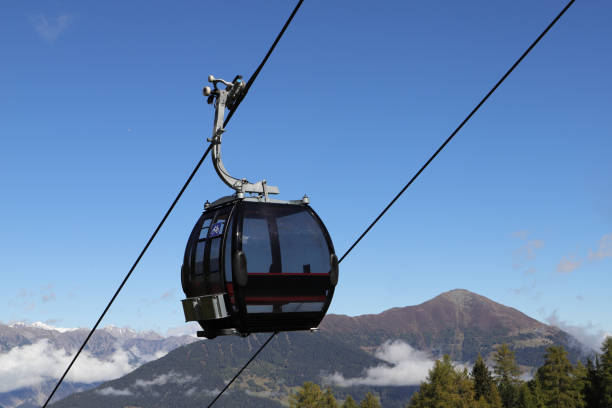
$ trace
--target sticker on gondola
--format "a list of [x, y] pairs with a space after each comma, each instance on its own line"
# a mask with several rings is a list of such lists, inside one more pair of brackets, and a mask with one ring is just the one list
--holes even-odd
[[222, 222], [217, 222], [210, 227], [208, 237], [211, 238], [219, 236], [223, 233], [223, 227], [224, 223]]

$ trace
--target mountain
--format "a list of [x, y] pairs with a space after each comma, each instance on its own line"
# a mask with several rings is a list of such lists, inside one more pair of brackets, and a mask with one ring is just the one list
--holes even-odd
[[[198, 342], [177, 349], [160, 359], [144, 365], [133, 372], [119, 379], [107, 382], [90, 391], [74, 394], [54, 404], [53, 407], [122, 407], [126, 406], [151, 407], [165, 406], [200, 407], [211, 399], [266, 339], [270, 335], [260, 334], [246, 338], [228, 337]], [[352, 347], [326, 334], [308, 333], [280, 333], [258, 357], [248, 370], [238, 379], [229, 393], [217, 403], [219, 407], [247, 406], [252, 407], [279, 407], [289, 393], [303, 382], [319, 378], [328, 369], [340, 370], [349, 376], [360, 376], [363, 367], [380, 365], [385, 362], [358, 348]]]
[[[255, 407], [275, 407], [286, 406], [288, 395], [306, 380], [331, 385], [336, 396], [342, 399], [350, 394], [358, 400], [370, 389], [378, 394], [384, 407], [403, 407], [437, 357], [444, 353], [450, 354], [455, 361], [471, 364], [479, 351], [487, 358], [497, 345], [506, 342], [512, 347], [526, 372], [541, 363], [545, 347], [554, 344], [565, 346], [574, 360], [581, 355], [575, 339], [560, 330], [537, 321], [518, 311], [466, 290], [452, 290], [420, 305], [391, 309], [378, 314], [357, 316], [327, 315], [318, 332], [280, 333], [238, 379], [216, 405], [220, 407], [244, 406]], [[177, 406], [188, 408], [206, 405], [267, 338], [268, 334], [257, 334], [247, 338], [225, 337], [193, 343], [176, 349], [159, 359], [143, 365], [129, 374], [115, 380], [103, 383], [94, 389], [72, 395], [54, 404], [53, 408], [154, 407]]]
[[516, 353], [518, 363], [525, 366], [540, 366], [543, 362], [543, 355], [546, 348], [553, 344], [563, 345], [569, 352], [573, 362], [583, 354], [583, 347], [570, 335], [555, 327], [544, 324], [515, 309], [497, 303], [483, 296], [461, 289], [456, 289], [442, 294], [419, 305], [400, 308], [393, 308], [376, 315], [364, 315], [353, 317], [342, 315], [327, 315], [320, 327], [321, 330], [343, 336], [354, 345], [371, 349], [378, 346], [388, 339], [400, 339], [420, 350], [425, 350], [435, 355], [449, 354], [454, 361], [474, 362], [479, 352], [485, 357], [490, 355], [498, 344], [505, 343], [511, 344]]
[[[10, 325], [0, 324], [0, 408], [40, 406], [54, 387], [56, 380], [63, 371], [90, 331], [82, 328], [57, 328], [38, 322], [32, 324], [18, 322]], [[119, 377], [132, 371], [143, 363], [157, 359], [178, 347], [198, 340], [191, 336], [170, 336], [166, 337], [154, 332], [138, 332], [131, 329], [108, 326], [95, 332], [64, 384], [58, 392], [56, 400], [75, 392], [87, 390], [107, 380]]]

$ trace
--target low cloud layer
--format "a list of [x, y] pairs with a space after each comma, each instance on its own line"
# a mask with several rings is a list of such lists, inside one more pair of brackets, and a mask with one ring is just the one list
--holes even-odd
[[152, 354], [149, 354], [141, 352], [137, 347], [134, 346], [129, 349], [130, 353], [134, 356], [139, 360], [141, 364], [156, 360], [165, 356], [167, 353], [166, 351], [160, 350]]
[[[8, 392], [19, 388], [33, 386], [50, 379], [58, 379], [70, 362], [72, 354], [63, 349], [55, 348], [46, 338], [33, 344], [16, 347], [0, 355], [0, 392]], [[87, 352], [83, 352], [70, 371], [66, 378], [67, 381], [75, 382], [90, 383], [115, 379], [135, 370], [136, 366], [129, 363], [130, 357], [127, 351], [119, 349], [106, 360], [100, 360]]]
[[605, 338], [611, 335], [603, 330], [597, 325], [590, 323], [586, 325], [577, 325], [571, 324], [566, 321], [560, 319], [556, 309], [552, 314], [545, 319], [547, 323], [560, 329], [570, 334], [574, 337], [582, 344], [577, 345], [588, 348], [584, 351], [592, 352], [594, 350], [599, 351]]
[[429, 370], [434, 366], [434, 360], [425, 353], [421, 351], [416, 350], [406, 343], [399, 341], [387, 342], [380, 346], [374, 355], [380, 359], [389, 363], [388, 365], [380, 365], [375, 367], [367, 368], [364, 373], [364, 376], [355, 378], [346, 378], [340, 373], [336, 372], [323, 378], [325, 382], [345, 387], [360, 385], [391, 386], [398, 386], [417, 385], [427, 377]]
[[193, 322], [189, 322], [180, 326], [168, 328], [166, 332], [166, 336], [182, 336], [186, 335], [194, 337], [197, 337], [197, 331], [202, 330], [202, 329], [197, 323]]
[[[105, 396], [127, 396], [145, 394], [157, 395], [155, 388], [164, 386], [168, 384], [173, 384], [183, 386], [190, 385], [196, 382], [200, 377], [180, 373], [173, 371], [167, 373], [158, 375], [150, 379], [138, 379], [129, 386], [122, 389], [118, 389], [111, 387], [107, 387], [96, 390], [97, 394]], [[208, 392], [212, 393], [219, 390], [206, 391], [208, 390], [198, 390], [195, 386], [186, 391], [186, 395], [190, 396], [196, 393]]]
[[150, 380], [146, 380], [138, 379], [134, 382], [133, 387], [138, 388], [144, 389], [151, 388], [155, 386], [163, 386], [170, 383], [172, 384], [183, 385], [195, 382], [198, 377], [182, 374], [172, 371], [168, 373], [159, 375]]
[[130, 396], [134, 394], [128, 389], [116, 389], [111, 386], [96, 390], [97, 393], [104, 396]]
[[[201, 395], [213, 397], [217, 396], [220, 392], [221, 391], [217, 388], [210, 390], [198, 387], [193, 387], [188, 389], [185, 393], [186, 396], [191, 397], [195, 395]], [[233, 392], [233, 391], [234, 390], [230, 389], [226, 391], [226, 394]]]

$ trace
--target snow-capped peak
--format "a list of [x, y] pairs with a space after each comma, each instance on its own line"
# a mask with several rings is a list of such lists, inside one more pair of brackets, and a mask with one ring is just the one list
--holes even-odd
[[16, 322], [9, 325], [10, 327], [15, 328], [23, 327], [28, 328], [34, 328], [51, 331], [57, 331], [61, 333], [78, 330], [78, 328], [69, 328], [55, 327], [42, 322], [27, 323], [25, 322]]
[[137, 331], [131, 328], [127, 327], [119, 327], [111, 325], [107, 325], [102, 330], [117, 338], [134, 338], [161, 339], [164, 337], [153, 331]]

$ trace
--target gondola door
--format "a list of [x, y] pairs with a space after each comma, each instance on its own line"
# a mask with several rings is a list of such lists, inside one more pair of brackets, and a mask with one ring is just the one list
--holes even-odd
[[333, 248], [324, 228], [318, 219], [307, 206], [279, 204], [275, 205], [244, 202], [240, 213], [239, 246], [246, 260], [247, 284], [240, 290], [239, 303], [245, 331], [303, 330], [318, 326], [329, 304], [333, 287], [330, 283], [330, 258]]

